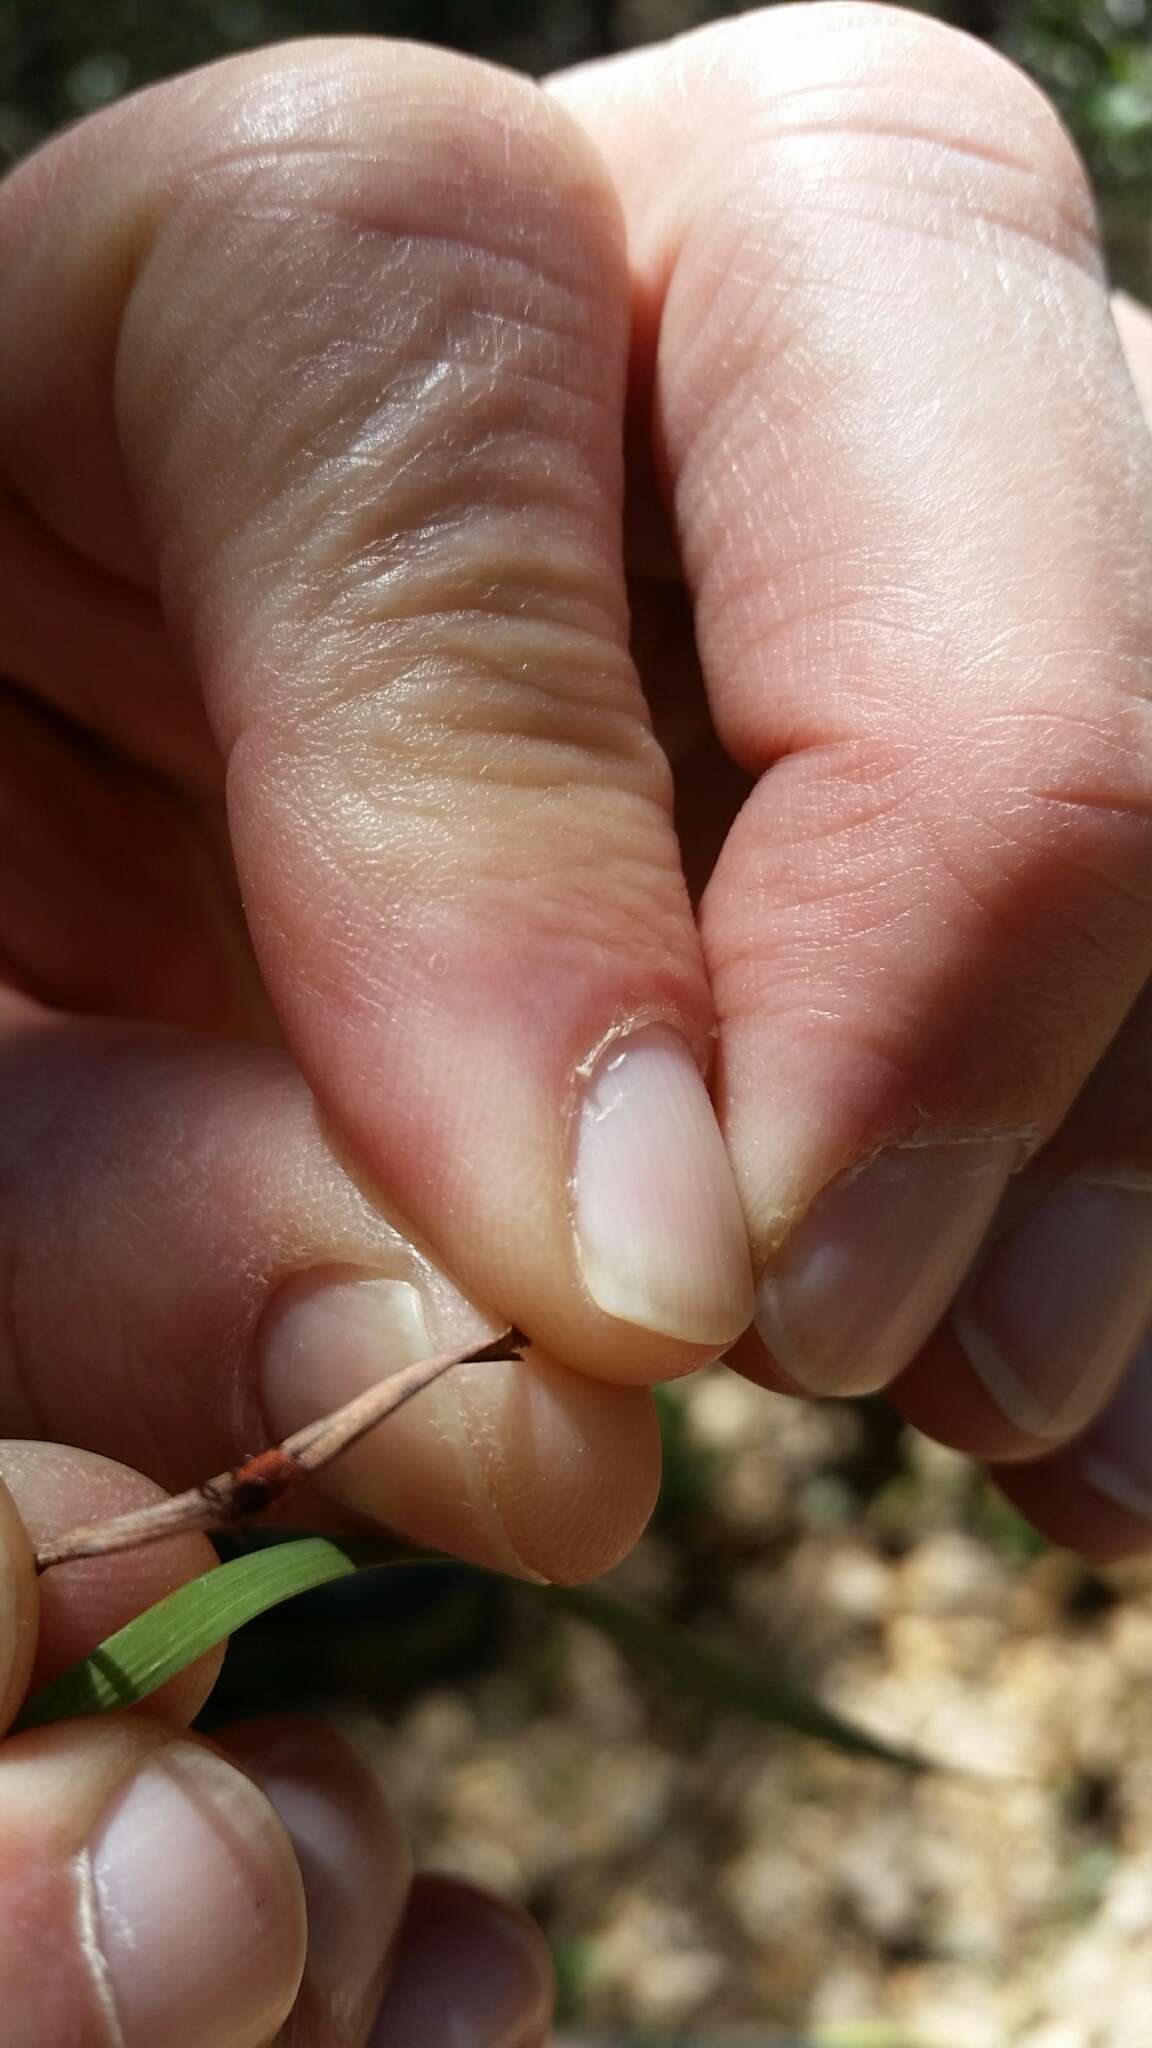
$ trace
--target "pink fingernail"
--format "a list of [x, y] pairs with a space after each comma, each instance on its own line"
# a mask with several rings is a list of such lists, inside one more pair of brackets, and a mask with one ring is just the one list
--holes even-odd
[[947, 1308], [995, 1210], [1017, 1154], [1016, 1139], [998, 1138], [893, 1147], [826, 1189], [765, 1271], [758, 1293], [756, 1327], [777, 1363], [799, 1386], [818, 1394], [861, 1394], [884, 1386], [909, 1363]]
[[1152, 1318], [1152, 1194], [1141, 1187], [1073, 1177], [1043, 1192], [1004, 1235], [993, 1242], [955, 1306], [952, 1327], [976, 1373], [1004, 1414], [1018, 1427], [1036, 1437], [1060, 1440], [1073, 1434], [1095, 1414], [1132, 1357]]
[[579, 1255], [585, 1286], [598, 1307], [614, 1318], [687, 1342], [720, 1346], [734, 1340], [749, 1323], [753, 1300], [746, 1227], [728, 1157], [705, 1084], [685, 1042], [671, 1029], [655, 1024], [611, 1045], [588, 1079], [580, 1110], [574, 1176], [574, 1206]]
[[[281, 1438], [375, 1386], [400, 1367], [450, 1348], [468, 1349], [500, 1335], [500, 1325], [480, 1313], [445, 1282], [427, 1276], [423, 1285], [352, 1269], [327, 1269], [286, 1282], [270, 1306], [260, 1336], [263, 1405], [272, 1436]], [[341, 1455], [323, 1474], [322, 1486], [350, 1507], [419, 1541], [443, 1542], [444, 1537], [427, 1535], [429, 1505], [452, 1509], [452, 1546], [458, 1554], [497, 1570], [533, 1577], [512, 1545], [498, 1513], [472, 1439], [471, 1419], [455, 1374], [448, 1373], [421, 1393], [401, 1426], [383, 1424]], [[396, 1446], [406, 1440], [408, 1427], [420, 1432], [419, 1472], [397, 1463]]]
[[190, 1743], [174, 1743], [154, 1753], [113, 1802], [82, 1862], [83, 1902], [90, 1933], [89, 1952], [111, 2038], [129, 2048], [251, 2048], [260, 2048], [276, 2034], [294, 2000], [303, 1962], [306, 1935], [301, 1884], [286, 1839], [268, 1803], [235, 1766]]

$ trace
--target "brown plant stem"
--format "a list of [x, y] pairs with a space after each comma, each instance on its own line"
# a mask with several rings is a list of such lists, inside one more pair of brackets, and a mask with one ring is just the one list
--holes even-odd
[[298, 1478], [316, 1473], [449, 1370], [460, 1364], [516, 1359], [528, 1341], [511, 1327], [500, 1338], [464, 1353], [453, 1351], [405, 1366], [343, 1406], [315, 1420], [274, 1446], [250, 1457], [232, 1469], [153, 1506], [124, 1514], [101, 1523], [84, 1525], [44, 1542], [35, 1553], [38, 1572], [68, 1561], [111, 1554], [189, 1531], [232, 1528], [263, 1512]]

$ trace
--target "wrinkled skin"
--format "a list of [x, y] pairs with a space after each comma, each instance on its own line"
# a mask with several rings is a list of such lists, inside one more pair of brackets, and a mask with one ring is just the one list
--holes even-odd
[[[38, 1602], [20, 1526], [81, 1519], [93, 1471], [122, 1505], [226, 1468], [422, 1350], [475, 1346], [512, 1321], [532, 1340], [522, 1365], [464, 1367], [325, 1474], [292, 1519], [361, 1515], [503, 1570], [577, 1580], [609, 1568], [643, 1528], [659, 1476], [651, 1384], [723, 1353], [756, 1380], [817, 1395], [885, 1388], [919, 1427], [984, 1459], [1043, 1530], [1101, 1560], [1148, 1548], [1152, 1509], [1149, 973], [1152, 962], [1152, 444], [1152, 320], [1105, 289], [1084, 175], [1050, 108], [1012, 67], [938, 23], [876, 6], [779, 7], [538, 86], [443, 52], [370, 40], [278, 46], [162, 85], [69, 130], [0, 188], [0, 836], [0, 1429], [76, 1452], [19, 1452], [6, 1517], [14, 1711]], [[548, 1977], [530, 1931], [471, 1894], [423, 1907], [370, 1766], [323, 1728], [238, 1735], [234, 1753], [280, 1799], [288, 1834], [231, 1762], [173, 1762], [243, 1805], [264, 1934], [241, 1956], [226, 1941], [229, 1872], [200, 1827], [202, 1938], [175, 2048], [412, 2041], [428, 2048], [461, 1985], [488, 1985], [484, 2038], [531, 2048], [548, 2034]], [[19, 2016], [12, 2048], [146, 2039], [169, 1978], [160, 1934], [131, 1994], [76, 1926], [76, 1890], [144, 1758], [178, 1741], [210, 1672], [128, 1723], [11, 1740], [0, 1766], [0, 1885], [39, 1872], [35, 1938], [0, 1947], [0, 2007]], [[384, 1904], [362, 1922], [329, 1894], [302, 1812], [362, 1859]], [[122, 1614], [155, 1595], [154, 1565], [119, 1564], [102, 1597]], [[75, 1627], [48, 1581], [40, 1639]], [[196, 1540], [164, 1569], [199, 1569]]]

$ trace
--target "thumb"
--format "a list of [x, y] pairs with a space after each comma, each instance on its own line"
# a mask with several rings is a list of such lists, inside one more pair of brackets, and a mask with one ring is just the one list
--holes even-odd
[[[296, 1057], [392, 1210], [461, 1280], [561, 1358], [607, 1376], [640, 1379], [690, 1367], [737, 1336], [752, 1308], [742, 1213], [703, 1079], [714, 1021], [670, 816], [669, 781], [629, 659], [619, 531], [627, 298], [620, 230], [606, 178], [569, 118], [528, 83], [432, 50], [353, 41], [289, 46], [169, 84], [77, 130], [10, 181], [0, 231], [15, 280], [0, 334], [7, 452], [21, 489], [72, 542], [122, 574], [160, 578], [173, 622], [195, 652], [210, 718], [228, 765], [232, 840], [261, 967]], [[99, 503], [76, 501], [75, 473], [103, 471]]]
[[[241, 1770], [171, 1721], [135, 1713], [68, 1722], [11, 1736], [0, 1746], [0, 2004], [6, 2048], [68, 2048], [71, 2044], [113, 2040], [131, 2048], [163, 2040], [168, 2048], [261, 2048], [291, 2009], [304, 1961], [306, 1929], [300, 1877], [288, 1837], [267, 1800]], [[0, 1728], [6, 1725], [26, 1686], [39, 1621], [48, 1655], [110, 1603], [134, 1611], [128, 1574], [107, 1601], [78, 1575], [40, 1596], [29, 1542], [12, 1496], [0, 1481]], [[31, 1470], [20, 1471], [20, 1447], [2, 1446], [4, 1471], [11, 1476], [13, 1456], [30, 1526], [48, 1511], [61, 1479], [70, 1480], [73, 1508], [113, 1491], [130, 1500], [145, 1482], [67, 1451], [39, 1450]], [[190, 1545], [169, 1559], [177, 1580], [188, 1576]], [[182, 1710], [170, 1690], [163, 1705], [175, 1715]]]

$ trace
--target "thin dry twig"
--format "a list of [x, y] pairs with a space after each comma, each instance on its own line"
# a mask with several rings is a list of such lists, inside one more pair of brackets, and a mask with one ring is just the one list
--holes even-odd
[[42, 1544], [35, 1555], [38, 1572], [68, 1561], [111, 1554], [189, 1531], [233, 1528], [271, 1506], [296, 1479], [317, 1472], [456, 1365], [469, 1363], [506, 1361], [520, 1357], [527, 1340], [511, 1327], [498, 1339], [464, 1353], [454, 1351], [409, 1364], [338, 1409], [315, 1420], [278, 1444], [180, 1495], [100, 1523], [81, 1526]]

